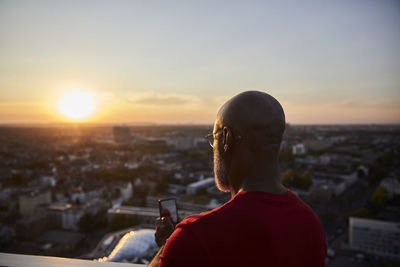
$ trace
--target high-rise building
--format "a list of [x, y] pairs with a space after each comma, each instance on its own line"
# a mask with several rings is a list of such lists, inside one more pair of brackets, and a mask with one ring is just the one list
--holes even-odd
[[130, 128], [126, 126], [114, 126], [113, 129], [114, 138], [115, 142], [120, 143], [124, 143], [129, 142], [130, 138]]
[[359, 218], [355, 217], [349, 217], [349, 243], [351, 248], [357, 250], [372, 254], [379, 257], [392, 259], [396, 260], [400, 260], [400, 222], [391, 222], [372, 219]]

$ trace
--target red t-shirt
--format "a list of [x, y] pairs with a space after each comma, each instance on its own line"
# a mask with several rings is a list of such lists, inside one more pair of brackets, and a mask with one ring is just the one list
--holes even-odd
[[237, 194], [228, 202], [222, 206], [211, 211], [196, 215], [189, 216], [179, 223], [173, 233], [168, 239], [160, 259], [160, 267], [201, 266], [281, 266], [285, 267], [298, 266], [310, 267], [315, 266], [325, 266], [326, 244], [324, 231], [316, 215], [308, 206], [289, 190], [284, 194], [276, 194], [254, 191], [244, 191]]

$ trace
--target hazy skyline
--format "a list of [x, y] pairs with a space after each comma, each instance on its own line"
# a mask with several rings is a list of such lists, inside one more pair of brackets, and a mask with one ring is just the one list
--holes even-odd
[[94, 113], [83, 121], [105, 123], [155, 122], [162, 123], [212, 123], [221, 104], [234, 95], [244, 90], [259, 90], [269, 93], [278, 99], [283, 105], [288, 123], [400, 123], [400, 1], [151, 1], [0, 1], [0, 123], [61, 122], [67, 120], [56, 110], [61, 94], [74, 89], [89, 91], [97, 101]]

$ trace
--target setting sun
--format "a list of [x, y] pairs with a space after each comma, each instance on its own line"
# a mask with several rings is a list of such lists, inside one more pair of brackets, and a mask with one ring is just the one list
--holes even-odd
[[72, 91], [66, 93], [62, 95], [60, 100], [58, 104], [58, 108], [61, 113], [69, 118], [74, 119], [81, 119], [86, 117], [90, 115], [94, 112], [95, 106], [95, 99], [93, 93], [85, 91]]

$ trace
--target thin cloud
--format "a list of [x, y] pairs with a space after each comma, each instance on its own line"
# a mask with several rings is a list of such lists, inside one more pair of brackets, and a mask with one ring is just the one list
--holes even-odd
[[398, 108], [400, 104], [399, 100], [394, 99], [392, 100], [380, 99], [382, 100], [363, 100], [349, 100], [327, 101], [321, 101], [317, 102], [312, 100], [308, 101], [295, 102], [293, 101], [282, 101], [281, 104], [285, 107], [291, 107], [314, 108], [342, 108], [351, 109], [355, 108], [360, 109], [381, 109]]
[[144, 95], [140, 95], [132, 97], [127, 100], [129, 103], [143, 105], [154, 105], [158, 106], [163, 105], [168, 106], [185, 105], [189, 105], [198, 104], [201, 102], [200, 98], [192, 95], [176, 94], [146, 94]]
[[330, 106], [336, 106], [342, 108], [352, 108], [379, 109], [398, 108], [399, 104], [400, 103], [396, 100], [388, 100], [383, 100], [346, 100], [335, 103], [330, 103]]

